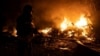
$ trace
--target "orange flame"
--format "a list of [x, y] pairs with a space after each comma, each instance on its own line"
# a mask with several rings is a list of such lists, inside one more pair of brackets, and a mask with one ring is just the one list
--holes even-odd
[[67, 29], [67, 20], [64, 16], [64, 21], [62, 22], [60, 28], [61, 26], [61, 31], [63, 31]]
[[[68, 20], [68, 19], [64, 17], [64, 19], [60, 26], [61, 30], [62, 31], [66, 31], [64, 30], [70, 29], [74, 31], [75, 29], [79, 29], [83, 31], [79, 32], [81, 33], [81, 36], [88, 37], [86, 36], [90, 33], [91, 29], [90, 31], [90, 25], [88, 25], [92, 23], [91, 22], [88, 18], [87, 16], [86, 18], [84, 14], [82, 14], [79, 19], [80, 20], [73, 24], [72, 23], [72, 22]], [[71, 33], [67, 33], [70, 35], [71, 35]]]
[[72, 25], [70, 21], [65, 17], [64, 18], [64, 19], [62, 23], [60, 25], [61, 31], [64, 31], [68, 29], [66, 28], [70, 28]]
[[89, 25], [88, 24], [87, 18], [83, 17], [85, 16], [83, 15], [82, 14], [79, 21], [75, 23], [76, 26], [80, 28], [81, 27]]
[[38, 31], [44, 34], [49, 34], [47, 33], [51, 31], [51, 28], [46, 28]]

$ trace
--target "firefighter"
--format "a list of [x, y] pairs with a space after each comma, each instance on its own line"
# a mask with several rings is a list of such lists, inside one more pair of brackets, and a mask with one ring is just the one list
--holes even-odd
[[28, 52], [27, 51], [28, 55], [29, 56], [31, 56], [31, 49], [30, 42], [31, 44], [31, 39], [33, 36], [33, 31], [32, 18], [32, 6], [30, 5], [26, 5], [23, 9], [22, 14], [18, 17], [17, 22], [17, 26], [16, 26], [18, 38], [19, 39], [18, 48], [19, 52], [18, 50], [19, 54], [19, 56], [23, 56], [27, 53], [25, 53], [25, 48]]

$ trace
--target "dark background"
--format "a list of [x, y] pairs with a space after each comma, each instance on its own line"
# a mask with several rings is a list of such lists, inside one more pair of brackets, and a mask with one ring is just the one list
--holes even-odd
[[[37, 16], [42, 17], [41, 14], [42, 16], [43, 12], [47, 11], [45, 10], [50, 11], [48, 10], [49, 8], [47, 7], [51, 5], [51, 7], [54, 5], [56, 5], [56, 3], [59, 4], [61, 4], [69, 2], [81, 1], [82, 3], [83, 0], [0, 0], [1, 7], [0, 10], [6, 18], [6, 26], [10, 26], [11, 27], [16, 25], [16, 20], [18, 16], [19, 16], [21, 12], [23, 7], [25, 6], [23, 5], [29, 4], [33, 6], [33, 13], [36, 14], [32, 16], [39, 15]], [[99, 22], [100, 18], [99, 20], [100, 16], [100, 12], [99, 14], [100, 10], [100, 6], [99, 8], [100, 2], [99, 0], [84, 0], [85, 1], [92, 1], [93, 5], [94, 3], [95, 10], [95, 14], [94, 12], [95, 20], [94, 18], [95, 22], [93, 23], [96, 23], [96, 27], [95, 25], [97, 31], [100, 32], [99, 30], [100, 26], [99, 27]], [[44, 20], [39, 19], [42, 21]], [[44, 7], [43, 9], [41, 8]], [[50, 21], [49, 23], [51, 23]]]

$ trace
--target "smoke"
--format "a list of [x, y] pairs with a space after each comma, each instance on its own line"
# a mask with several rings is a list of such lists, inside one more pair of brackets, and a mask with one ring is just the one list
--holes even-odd
[[33, 10], [33, 19], [37, 27], [43, 28], [44, 27], [58, 26], [60, 22], [61, 23], [63, 19], [63, 17], [65, 17], [72, 21], [73, 22], [77, 21], [81, 14], [86, 14], [88, 16], [92, 16], [93, 12], [93, 9], [92, 0], [35, 0], [32, 2]]

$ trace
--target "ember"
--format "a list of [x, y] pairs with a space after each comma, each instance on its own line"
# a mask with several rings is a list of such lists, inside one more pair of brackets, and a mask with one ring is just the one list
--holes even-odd
[[[90, 35], [93, 35], [90, 33], [93, 33], [92, 30], [91, 24], [92, 25], [90, 22], [92, 22], [86, 17], [85, 16], [83, 13], [80, 17], [79, 21], [75, 22], [77, 23], [71, 24], [71, 22], [69, 21], [67, 22], [66, 20], [68, 19], [64, 18], [64, 20], [61, 24], [61, 26], [64, 26], [62, 27], [61, 27], [61, 31], [65, 31], [65, 29], [68, 33], [67, 32], [68, 36], [69, 37], [74, 36], [72, 37], [79, 39], [83, 37], [85, 39], [84, 42], [87, 41], [85, 42], [89, 41], [87, 42], [92, 42], [94, 39], [94, 37]], [[71, 26], [71, 27], [70, 28], [70, 26]], [[77, 38], [77, 37], [78, 37], [79, 38]]]
[[48, 34], [51, 30], [51, 28], [46, 28], [38, 31], [41, 33]]
[[[76, 42], [82, 45], [84, 45], [86, 43], [92, 43], [95, 39], [92, 31], [93, 29], [93, 27], [91, 27], [92, 25], [90, 22], [92, 21], [88, 20], [90, 19], [84, 16], [86, 15], [82, 14], [79, 19], [79, 21], [78, 21], [75, 23], [74, 23], [70, 21], [69, 21], [65, 16], [63, 21], [60, 25], [60, 29], [56, 30], [58, 29], [54, 30], [56, 31], [57, 30], [57, 33], [52, 32], [53, 29], [54, 31], [53, 27], [51, 30], [51, 28], [47, 28], [40, 31], [41, 32], [45, 34], [46, 34], [50, 35], [47, 33], [53, 33], [53, 34], [49, 36], [51, 36], [49, 40], [47, 42], [46, 40], [46, 44], [45, 42], [47, 48], [47, 46], [50, 47], [52, 46], [54, 48], [64, 49], [68, 50], [66, 49], [71, 49], [72, 47], [75, 48], [76, 46], [75, 41]], [[51, 40], [53, 42], [48, 42]], [[71, 45], [75, 45], [74, 47]], [[72, 42], [71, 43], [71, 44], [68, 43]], [[59, 46], [60, 44], [60, 48]]]

